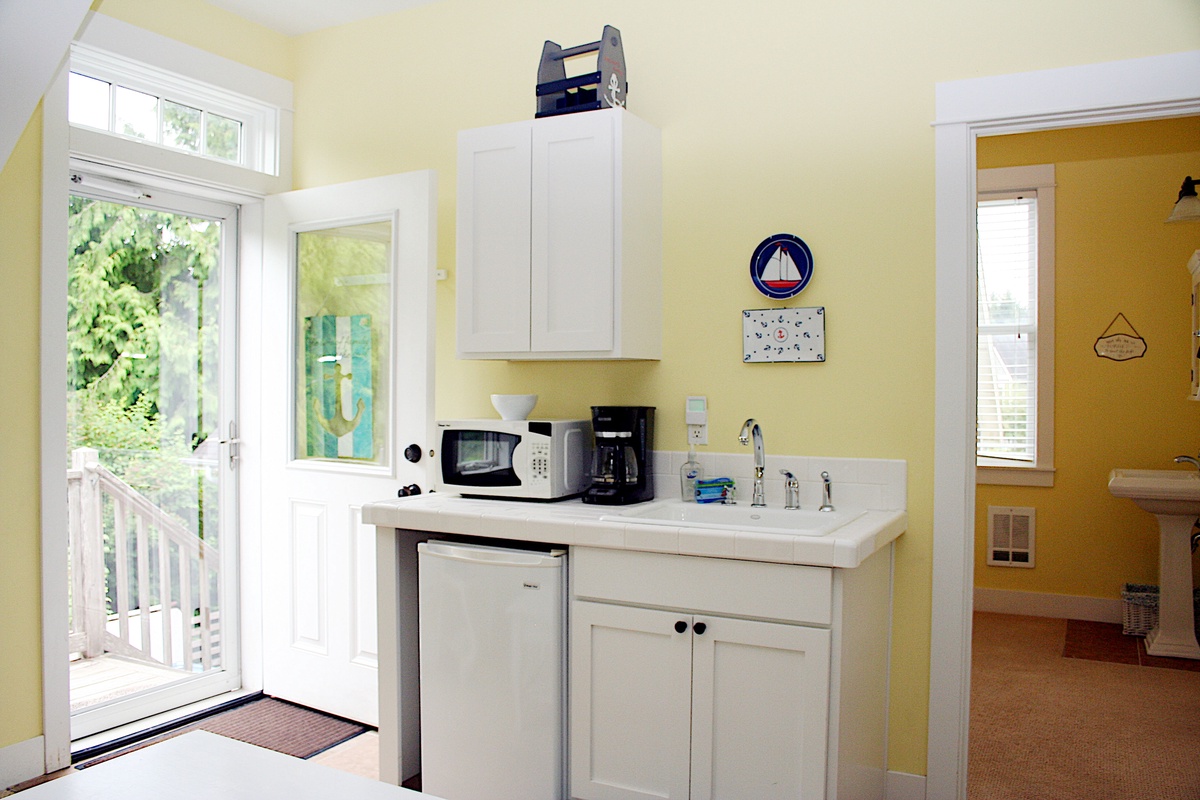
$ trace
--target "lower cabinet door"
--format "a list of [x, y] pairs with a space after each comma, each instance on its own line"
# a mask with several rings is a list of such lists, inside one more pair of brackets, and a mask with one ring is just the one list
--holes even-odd
[[570, 796], [583, 800], [628, 800], [634, 798], [661, 798], [685, 800], [689, 793], [689, 735], [691, 700], [692, 621], [690, 615], [575, 600], [571, 606], [570, 706], [571, 714]]
[[826, 766], [828, 746], [829, 682], [831, 640], [829, 630], [744, 620], [696, 616], [693, 626], [691, 800], [785, 800], [815, 799], [826, 797]]

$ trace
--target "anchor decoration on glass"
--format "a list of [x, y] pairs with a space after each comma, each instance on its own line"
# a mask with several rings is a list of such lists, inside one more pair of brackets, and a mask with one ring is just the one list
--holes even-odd
[[768, 237], [756, 248], [750, 262], [750, 274], [752, 282], [761, 293], [771, 299], [784, 300], [795, 296], [807, 286], [813, 275], [813, 256], [807, 244], [797, 236], [781, 233]]

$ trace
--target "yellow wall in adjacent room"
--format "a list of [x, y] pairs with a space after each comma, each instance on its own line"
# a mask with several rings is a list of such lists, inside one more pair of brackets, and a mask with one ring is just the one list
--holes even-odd
[[40, 189], [42, 113], [40, 105], [0, 174], [0, 270], [5, 286], [0, 295], [0, 339], [4, 344], [4, 378], [0, 380], [0, 407], [8, 410], [8, 418], [0, 427], [0, 558], [0, 648], [0, 749], [42, 734], [41, 656], [40, 455], [38, 428], [39, 381]]
[[[735, 452], [739, 423], [752, 414], [764, 425], [768, 453], [904, 459], [908, 464], [910, 526], [897, 544], [889, 751], [890, 769], [925, 774], [928, 711], [934, 448], [934, 91], [938, 82], [1195, 50], [1200, 10], [1193, 0], [1073, 0], [995, 4], [937, 0], [922, 2], [797, 3], [792, 0], [603, 0], [590, 4], [539, 0], [447, 0], [281, 42], [197, 0], [103, 0], [100, 11], [295, 81], [295, 182], [300, 188], [430, 167], [439, 173], [438, 262], [452, 277], [437, 287], [437, 415], [492, 415], [487, 396], [494, 392], [537, 392], [539, 416], [581, 416], [592, 403], [645, 403], [659, 407], [657, 448], [684, 448], [683, 399], [690, 394], [709, 395], [711, 452]], [[545, 38], [568, 46], [594, 41], [606, 23], [622, 30], [628, 68], [630, 110], [662, 129], [664, 160], [664, 341], [662, 361], [641, 363], [498, 363], [457, 361], [454, 356], [455, 138], [459, 129], [532, 118], [537, 63]], [[740, 310], [778, 305], [827, 307], [827, 363], [745, 366], [741, 361]], [[0, 747], [41, 732], [37, 621], [2, 635], [6, 680], [0, 687]], [[747, 279], [750, 253], [765, 236], [780, 232], [799, 234], [814, 250], [816, 275], [804, 293], [785, 305], [758, 296]], [[37, 484], [33, 476], [2, 513], [6, 563], [33, 576], [38, 569]], [[0, 203], [37, 212], [23, 177], [13, 185], [8, 170], [37, 176], [36, 142], [14, 155], [0, 182]], [[23, 274], [4, 302], [25, 305], [16, 318], [29, 321], [36, 312], [37, 256], [3, 257]], [[9, 409], [36, 409], [37, 369], [8, 371], [4, 390]], [[5, 476], [28, 469], [38, 450], [32, 422], [0, 455]], [[24, 576], [3, 595], [8, 607], [37, 618], [37, 578]], [[36, 324], [13, 336], [22, 351], [36, 352]]]
[[[1200, 173], [1200, 117], [984, 138], [977, 145], [979, 168], [1054, 163], [1056, 171], [1055, 348], [1055, 475], [1053, 488], [977, 486], [975, 582], [977, 587], [1105, 598], [1118, 598], [1124, 582], [1158, 583], [1158, 530], [1155, 518], [1127, 500], [1112, 497], [1106, 488], [1109, 471], [1115, 467], [1172, 469], [1174, 455], [1200, 453], [1200, 403], [1190, 401], [1191, 277], [1185, 265], [1200, 245], [1200, 221], [1164, 224], [1185, 175]], [[987, 505], [1036, 508], [1036, 565], [1033, 569], [987, 566]], [[1120, 312], [1147, 343], [1145, 357], [1119, 362], [1097, 356], [1093, 345]]]

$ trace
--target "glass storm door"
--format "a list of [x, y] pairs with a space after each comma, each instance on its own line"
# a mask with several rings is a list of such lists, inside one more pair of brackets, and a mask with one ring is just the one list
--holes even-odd
[[69, 215], [67, 417], [69, 507], [71, 700], [73, 740], [240, 687], [235, 579], [236, 521], [233, 409], [236, 207], [74, 172]]

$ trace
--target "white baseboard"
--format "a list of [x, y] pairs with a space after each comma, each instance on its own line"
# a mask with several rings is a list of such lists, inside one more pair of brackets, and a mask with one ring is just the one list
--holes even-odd
[[45, 745], [43, 735], [0, 748], [0, 790], [13, 785], [44, 775], [45, 757]]
[[917, 775], [893, 771], [887, 771], [885, 782], [885, 794], [886, 800], [926, 800], [926, 776]]
[[974, 592], [974, 610], [987, 612], [1116, 623], [1122, 622], [1122, 600], [1115, 599], [1004, 590], [975, 587]]

